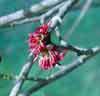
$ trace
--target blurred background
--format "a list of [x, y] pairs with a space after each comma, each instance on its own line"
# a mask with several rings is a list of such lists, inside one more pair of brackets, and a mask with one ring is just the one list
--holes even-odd
[[[84, 65], [74, 71], [67, 76], [64, 77], [49, 85], [35, 93], [31, 96], [100, 96], [100, 54], [98, 54]], [[29, 32], [33, 32], [35, 27], [39, 26], [39, 23], [34, 22], [29, 24], [19, 25], [14, 27], [4, 28], [0, 28], [0, 55], [2, 56], [2, 60], [0, 63], [0, 72], [2, 72], [12, 74], [16, 74], [18, 75], [23, 65], [26, 61], [29, 52], [28, 50], [28, 46], [27, 41]], [[89, 48], [97, 46], [100, 46], [100, 7], [96, 8], [91, 8], [87, 13], [84, 18], [76, 29], [68, 40], [68, 42], [74, 45], [85, 48]], [[20, 9], [26, 9], [33, 4], [38, 2], [41, 0], [0, 0], [0, 16], [6, 15], [10, 13], [14, 12]], [[77, 16], [79, 16], [80, 10], [75, 10], [77, 11], [72, 11], [68, 13], [68, 14], [64, 19], [63, 23], [64, 22], [60, 28], [60, 30], [63, 37], [64, 35], [64, 34], [68, 32], [68, 31], [71, 27]], [[0, 96], [8, 96], [10, 91], [13, 86], [14, 82], [13, 80], [0, 80]], [[41, 71], [37, 63], [32, 67], [31, 73], [30, 71], [30, 76], [39, 76], [44, 77], [49, 75], [58, 70], [59, 69], [54, 68], [53, 70], [49, 71]], [[61, 63], [62, 64], [68, 64], [72, 62], [76, 57], [75, 56], [72, 52], [68, 52], [68, 53], [65, 58]], [[24, 91], [28, 89], [33, 83], [34, 82], [29, 82], [27, 81], [23, 87], [22, 91]], [[53, 32], [52, 37], [52, 39], [56, 44], [57, 38], [55, 40], [55, 35]], [[95, 3], [98, 0], [94, 0]]]

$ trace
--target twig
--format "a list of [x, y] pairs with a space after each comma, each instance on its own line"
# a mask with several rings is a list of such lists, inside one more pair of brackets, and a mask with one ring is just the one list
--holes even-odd
[[[80, 13], [80, 14], [72, 25], [72, 26], [69, 30], [65, 35], [64, 38], [64, 40], [67, 40], [69, 39], [71, 35], [75, 30], [78, 26], [83, 18], [86, 14], [91, 5], [93, 1], [94, 0], [86, 0], [86, 2], [83, 7]], [[67, 39], [65, 39], [65, 38], [66, 38]]]
[[[0, 72], [0, 80], [18, 80], [19, 78], [17, 75], [5, 73], [4, 72]], [[33, 81], [39, 82], [45, 80], [43, 78], [39, 78], [31, 77], [23, 77], [20, 79], [25, 79], [26, 80], [34, 82]]]
[[72, 8], [73, 8], [73, 6], [80, 0], [67, 0], [64, 5], [60, 8], [59, 7], [59, 12], [51, 19], [51, 23], [52, 23], [50, 27], [51, 27], [51, 29], [55, 28], [55, 27], [61, 23], [62, 23], [62, 20], [67, 12]]
[[[60, 4], [59, 4], [55, 7], [43, 14], [43, 15], [31, 18], [27, 18], [19, 21], [15, 21], [8, 24], [8, 26], [13, 26], [18, 24], [22, 24], [30, 22], [37, 21], [42, 19], [46, 19], [52, 15], [57, 11], [60, 11], [55, 15], [57, 16], [53, 16], [51, 20], [52, 24], [51, 23], [51, 28], [54, 28], [57, 24], [58, 26], [59, 21], [58, 18], [64, 19], [63, 18], [64, 15], [65, 17], [65, 13], [66, 13], [72, 8], [74, 4], [76, 4], [78, 0], [67, 0], [69, 1], [65, 1]], [[63, 5], [63, 6], [62, 7], [62, 5]], [[55, 24], [54, 25], [54, 23], [55, 23]]]
[[[4, 24], [3, 25], [1, 24], [1, 28], [3, 26], [3, 27], [11, 27], [16, 25], [20, 25], [20, 24], [26, 24], [26, 23], [36, 22], [36, 21], [39, 21], [42, 17], [47, 18], [50, 17], [52, 14], [54, 14], [54, 12], [56, 12], [58, 7], [59, 8], [61, 4], [58, 4], [57, 6], [49, 10], [48, 10], [48, 12], [41, 14], [41, 16], [36, 16], [35, 18], [34, 16], [27, 17], [27, 16], [25, 18], [22, 18], [22, 19], [16, 19], [16, 20], [9, 21], [7, 24], [6, 23]], [[78, 4], [75, 6], [71, 10], [69, 10], [69, 12], [74, 12], [81, 9], [82, 8], [83, 4]], [[97, 8], [100, 7], [100, 3], [92, 2], [91, 7], [90, 8]], [[2, 17], [0, 17], [0, 21]], [[14, 16], [14, 15], [12, 14]], [[4, 16], [3, 16], [4, 17]]]
[[8, 25], [8, 24], [17, 20], [19, 20], [32, 17], [33, 16], [35, 16], [43, 13], [49, 9], [50, 8], [51, 8], [56, 5], [66, 0], [53, 0], [53, 3], [52, 0], [42, 0], [40, 3], [33, 5], [27, 10], [23, 10], [23, 9], [10, 14], [5, 16], [0, 17], [0, 26]]
[[[82, 11], [80, 12], [80, 15], [77, 18], [72, 26], [68, 32], [64, 34], [64, 37], [62, 38], [62, 37], [59, 31], [58, 27], [55, 28], [55, 31], [56, 31], [56, 36], [59, 38], [59, 41], [60, 41], [60, 45], [65, 46], [65, 47], [68, 46], [70, 50], [71, 49], [72, 51], [75, 51], [76, 53], [78, 53], [77, 55], [83, 54], [83, 53], [88, 53], [86, 52], [87, 51], [82, 49], [83, 50], [77, 49], [76, 47], [68, 45], [67, 42], [65, 40], [68, 40], [69, 37], [71, 36], [71, 34], [75, 31], [76, 28], [79, 24], [83, 18], [84, 17], [88, 10], [91, 7], [91, 4], [93, 3], [92, 0], [87, 0], [86, 3], [84, 4], [84, 6], [82, 6]], [[81, 51], [79, 52], [79, 51]], [[81, 53], [79, 54], [79, 53]]]
[[[74, 8], [73, 6], [72, 10], [69, 11], [77, 11], [78, 10], [79, 12], [80, 8], [81, 10], [84, 5], [83, 3], [81, 4], [77, 4]], [[94, 2], [94, 0], [91, 4], [90, 8], [99, 8], [100, 6], [100, 2]]]
[[99, 52], [100, 54], [100, 48], [98, 47], [94, 48], [92, 48], [93, 54], [89, 55], [83, 55], [78, 58], [79, 59], [74, 60], [71, 64], [65, 65], [65, 67], [59, 71], [54, 74], [53, 74], [49, 77], [46, 78], [46, 80], [38, 83], [29, 89], [29, 90], [19, 96], [31, 96], [31, 94], [35, 92], [49, 84], [55, 81], [56, 80], [57, 80], [62, 77], [69, 74], [71, 72], [78, 68], [80, 66], [84, 64], [85, 64], [85, 62], [92, 58], [94, 56], [98, 54]]
[[28, 61], [23, 67], [15, 83], [14, 87], [13, 87], [9, 96], [17, 96], [25, 80], [26, 77], [27, 79], [27, 76], [31, 68], [33, 63], [37, 60], [37, 57], [33, 59], [33, 55], [31, 55], [33, 54], [29, 55], [29, 60]]
[[2, 72], [0, 72], [0, 80], [3, 80], [1, 79], [6, 80], [15, 80], [16, 78], [16, 76], [15, 75]]
[[40, 16], [38, 16], [30, 18], [22, 19], [24, 20], [15, 21], [11, 23], [10, 22], [8, 26], [13, 26], [21, 24], [29, 23], [38, 21], [42, 19], [46, 19], [51, 17], [52, 15], [58, 11], [58, 9], [66, 2], [61, 2], [63, 3], [59, 4], [56, 6], [52, 8], [45, 13], [44, 13]]

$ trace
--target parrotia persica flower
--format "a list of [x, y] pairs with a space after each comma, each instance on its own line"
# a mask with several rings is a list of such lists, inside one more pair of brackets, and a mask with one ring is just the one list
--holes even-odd
[[29, 48], [31, 52], [35, 55], [38, 55], [43, 48], [45, 47], [45, 41], [46, 43], [45, 39], [48, 35], [48, 25], [46, 24], [41, 25], [43, 26], [38, 27], [35, 31], [35, 32], [29, 34], [29, 38], [28, 43], [29, 41], [28, 45], [29, 43]]
[[30, 52], [32, 52], [35, 56], [39, 55], [40, 59], [39, 57], [39, 65], [41, 69], [46, 70], [50, 69], [54, 67], [55, 67], [55, 66], [59, 61], [63, 59], [65, 54], [67, 50], [66, 48], [62, 48], [62, 47], [51, 44], [46, 44], [47, 38], [48, 40], [48, 34], [49, 36], [48, 31], [48, 26], [49, 28], [48, 24], [43, 24], [43, 25], [39, 27], [34, 31], [36, 32], [30, 33], [28, 41]]
[[60, 60], [64, 60], [63, 59], [66, 53], [67, 49], [63, 49], [62, 47], [62, 49], [57, 46], [53, 45], [48, 45], [41, 51], [41, 55], [39, 61], [39, 65], [41, 69], [46, 70], [50, 69], [54, 67], [55, 67], [55, 65], [59, 63]]

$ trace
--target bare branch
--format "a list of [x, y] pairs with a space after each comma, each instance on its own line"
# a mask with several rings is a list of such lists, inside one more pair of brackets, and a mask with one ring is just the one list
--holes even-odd
[[[93, 0], [86, 0], [86, 2], [82, 8], [82, 10], [81, 10], [80, 14], [72, 25], [72, 27], [69, 29], [69, 31], [65, 34], [64, 39], [66, 40], [67, 39], [68, 40], [70, 38], [71, 34], [73, 33], [79, 24], [79, 25], [84, 16], [86, 15], [87, 11], [88, 11], [93, 1]], [[65, 38], [66, 38], [66, 39]]]
[[[4, 72], [0, 72], [0, 80], [18, 80], [19, 78], [17, 75], [5, 73]], [[42, 78], [30, 77], [22, 77], [20, 78], [30, 81], [34, 82], [33, 81], [39, 82], [45, 80]]]
[[55, 28], [58, 24], [59, 25], [60, 22], [61, 24], [63, 17], [64, 19], [65, 14], [72, 8], [73, 8], [73, 6], [80, 0], [67, 0], [64, 5], [60, 8], [59, 7], [59, 12], [51, 19], [51, 23], [52, 23], [50, 27], [51, 27], [51, 29]]
[[0, 26], [2, 26], [7, 25], [7, 24], [17, 20], [19, 20], [27, 18], [41, 14], [48, 10], [50, 8], [51, 8], [56, 5], [66, 0], [53, 0], [53, 3], [52, 0], [42, 0], [41, 2], [32, 6], [27, 10], [23, 10], [23, 9], [10, 14], [9, 15], [0, 17]]
[[33, 55], [31, 55], [33, 54], [29, 55], [29, 60], [28, 61], [23, 67], [18, 77], [12, 90], [11, 91], [10, 95], [8, 96], [17, 96], [25, 80], [26, 77], [27, 79], [27, 76], [33, 64], [37, 59], [37, 57], [34, 58], [34, 61], [33, 59]]
[[[58, 4], [56, 4], [58, 5], [53, 8], [51, 9], [50, 7], [50, 11], [48, 6], [48, 13], [47, 11], [46, 13], [47, 10], [45, 10], [41, 12], [41, 16], [36, 16], [36, 14], [39, 15], [40, 15], [37, 10], [37, 12], [35, 15], [34, 11], [29, 13], [29, 12], [26, 12], [26, 11], [28, 10], [23, 10], [24, 11], [23, 13], [22, 10], [16, 12], [14, 13], [8, 14], [10, 15], [0, 17], [0, 27], [4, 26], [2, 27], [8, 27], [17, 25], [29, 23], [40, 20], [42, 17], [48, 18], [49, 17], [57, 11], [61, 5], [60, 3]], [[76, 11], [81, 9], [84, 4], [78, 4], [75, 6], [70, 10], [69, 9], [69, 13], [71, 11]], [[96, 2], [92, 2], [91, 7], [92, 8], [96, 8], [100, 7], [100, 3]], [[33, 14], [29, 16], [29, 15], [24, 15], [25, 12], [27, 13], [28, 14]], [[65, 3], [65, 0], [64, 1], [61, 3]], [[22, 13], [23, 15], [24, 16], [21, 15]], [[30, 8], [31, 10], [31, 7]]]
[[100, 53], [100, 48], [99, 47], [96, 47], [91, 49], [93, 52], [93, 54], [89, 55], [83, 55], [79, 57], [79, 58], [75, 60], [70, 64], [65, 65], [65, 67], [59, 71], [54, 74], [53, 74], [49, 77], [47, 77], [45, 81], [39, 82], [28, 90], [28, 91], [20, 95], [21, 96], [31, 96], [31, 94], [35, 92], [49, 84], [55, 81], [56, 80], [57, 80], [64, 76], [69, 74], [71, 72], [78, 68], [80, 66], [84, 64], [85, 64], [85, 62], [92, 58], [94, 57], [92, 56], [98, 55], [96, 54]]
[[15, 80], [16, 78], [16, 76], [15, 75], [2, 72], [0, 72], [0, 80]]
[[[74, 8], [73, 7], [71, 11], [77, 11], [78, 10], [79, 12], [80, 8], [81, 10], [84, 5], [83, 3], [81, 4], [77, 4]], [[90, 8], [99, 8], [100, 6], [100, 2], [94, 2], [94, 0], [91, 4]]]
[[[34, 18], [35, 17], [31, 18], [27, 18], [23, 20], [13, 22], [9, 25], [13, 26], [11, 25], [21, 24], [34, 21], [44, 19], [46, 19], [52, 15], [57, 11], [59, 10], [59, 12], [55, 15], [57, 16], [53, 16], [51, 20], [52, 23], [51, 26], [53, 29], [57, 24], [58, 26], [59, 21], [58, 18], [59, 18], [63, 19], [63, 15], [64, 17], [66, 12], [67, 13], [69, 10], [69, 8], [72, 8], [75, 3], [76, 5], [76, 1], [79, 1], [77, 0], [70, 0], [66, 1], [60, 4], [57, 4], [59, 5], [55, 7], [50, 10], [42, 15]], [[54, 23], [55, 23], [55, 24], [54, 25]]]
[[53, 13], [56, 13], [60, 7], [64, 5], [65, 2], [61, 2], [63, 3], [59, 4], [56, 6], [52, 8], [40, 16], [38, 16], [30, 18], [22, 19], [24, 20], [15, 21], [11, 23], [9, 23], [9, 26], [13, 26], [21, 24], [29, 23], [38, 21], [42, 19], [44, 19], [44, 20], [51, 17], [53, 15], [55, 14]]
[[[59, 38], [60, 44], [61, 45], [66, 47], [67, 46], [71, 47], [68, 49], [72, 49], [70, 50], [74, 51], [78, 53], [77, 55], [80, 55], [82, 52], [82, 54], [86, 52], [87, 53], [85, 49], [85, 51], [83, 50], [79, 50], [73, 46], [68, 45], [66, 41], [64, 40], [68, 40], [68, 39], [74, 31], [81, 21], [87, 12], [88, 10], [91, 6], [91, 4], [94, 2], [91, 0], [87, 0], [86, 2], [82, 7], [82, 11], [80, 13], [80, 15], [79, 15], [70, 29], [65, 35], [64, 33], [64, 37], [63, 39], [59, 31], [58, 27], [55, 28], [56, 34], [56, 36]], [[80, 51], [80, 52], [79, 53], [79, 51]]]

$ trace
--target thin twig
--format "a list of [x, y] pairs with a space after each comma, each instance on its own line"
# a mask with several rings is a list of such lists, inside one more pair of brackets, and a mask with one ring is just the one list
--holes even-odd
[[2, 72], [0, 72], [0, 80], [16, 80], [16, 76], [15, 75]]
[[90, 7], [93, 1], [94, 0], [86, 0], [86, 2], [83, 7], [80, 13], [80, 14], [72, 25], [72, 26], [69, 30], [64, 36], [64, 40], [68, 40], [69, 39], [71, 35], [75, 30], [78, 26], [83, 18], [86, 14]]
[[33, 64], [37, 59], [37, 57], [33, 59], [33, 55], [31, 55], [33, 54], [29, 55], [29, 59], [27, 63], [25, 64], [21, 70], [21, 71], [15, 83], [14, 87], [13, 87], [9, 96], [17, 96], [25, 80], [26, 77], [27, 79], [27, 76]]
[[51, 27], [51, 29], [55, 28], [55, 27], [61, 23], [62, 23], [62, 20], [67, 12], [72, 8], [73, 8], [73, 6], [80, 0], [67, 0], [64, 5], [60, 8], [59, 7], [59, 12], [51, 19], [51, 23], [52, 23], [50, 27]]
[[[47, 18], [52, 16], [50, 15], [53, 15], [56, 11], [60, 11], [55, 15], [57, 16], [53, 16], [51, 20], [52, 24], [51, 23], [51, 28], [54, 28], [59, 22], [60, 21], [56, 18], [61, 18], [62, 20], [65, 15], [65, 13], [66, 13], [72, 8], [74, 4], [76, 4], [78, 0], [67, 0], [69, 1], [65, 1], [60, 4], [59, 4], [45, 13], [43, 15], [31, 18], [27, 18], [19, 21], [15, 21], [8, 24], [8, 26], [13, 26], [19, 24], [24, 24], [25, 23], [37, 21], [43, 19], [47, 19]], [[55, 24], [54, 25], [54, 23], [55, 23]]]
[[[57, 38], [58, 36], [60, 43], [60, 45], [67, 47], [65, 46], [70, 46], [70, 48], [68, 48], [73, 50], [71, 51], [75, 51], [79, 54], [76, 55], [81, 55], [78, 53], [79, 51], [83, 53], [82, 54], [87, 51], [85, 50], [84, 52], [83, 48], [82, 50], [79, 50], [73, 46], [67, 45], [69, 44], [65, 41], [69, 39], [69, 38], [75, 30], [76, 28], [79, 24], [87, 12], [89, 8], [90, 8], [92, 3], [93, 3], [92, 0], [87, 0], [85, 4], [84, 5], [83, 7], [82, 5], [82, 11], [81, 11], [79, 16], [77, 18], [72, 26], [68, 32], [64, 34], [64, 37], [62, 37], [57, 26], [55, 29]], [[81, 51], [83, 50], [83, 52]], [[78, 50], [78, 51], [77, 52], [77, 50]]]
[[[81, 10], [84, 5], [84, 3], [80, 4], [77, 4], [74, 8], [73, 6], [72, 10], [69, 10], [74, 12], [75, 11], [79, 11], [80, 10], [81, 12], [80, 8]], [[93, 1], [90, 7], [91, 8], [100, 8], [100, 2], [97, 2]]]
[[[0, 72], [0, 80], [18, 80], [19, 78], [17, 75], [5, 73], [4, 72]], [[21, 78], [29, 81], [33, 81], [32, 82], [34, 81], [39, 82], [45, 80], [42, 78], [30, 77], [25, 77]]]
[[44, 13], [40, 16], [32, 17], [33, 18], [28, 18], [17, 21], [15, 21], [11, 23], [9, 23], [9, 26], [13, 26], [23, 24], [34, 22], [38, 21], [42, 19], [46, 19], [49, 18], [57, 12], [60, 7], [64, 5], [65, 2], [61, 2], [63, 3], [59, 4], [56, 6], [52, 8], [46, 12]]
[[66, 0], [53, 0], [53, 3], [52, 0], [42, 0], [41, 2], [31, 6], [28, 10], [24, 10], [24, 9], [17, 11], [8, 15], [0, 17], [0, 26], [7, 26], [8, 24], [17, 20], [21, 20], [27, 18], [29, 18], [33, 16], [39, 15], [43, 13], [48, 10], [48, 9], [53, 7], [54, 6], [61, 3], [62, 2]]
[[31, 94], [39, 90], [49, 84], [55, 81], [56, 80], [57, 80], [64, 76], [69, 74], [71, 72], [78, 68], [80, 66], [84, 64], [85, 64], [85, 62], [92, 58], [94, 57], [92, 56], [98, 55], [96, 54], [100, 53], [100, 48], [98, 47], [94, 47], [96, 48], [92, 48], [93, 53], [90, 55], [83, 55], [79, 57], [79, 58], [75, 60], [70, 64], [65, 65], [64, 68], [54, 74], [53, 74], [49, 77], [47, 77], [45, 81], [39, 82], [35, 85], [29, 89], [29, 90], [19, 96], [31, 96]]
[[[2, 27], [3, 26], [3, 27], [11, 27], [16, 25], [20, 25], [21, 24], [31, 23], [31, 22], [39, 21], [43, 17], [47, 18], [50, 17], [53, 14], [54, 11], [57, 11], [57, 8], [59, 8], [59, 7], [61, 4], [59, 4], [57, 6], [49, 10], [48, 8], [48, 12], [41, 14], [41, 16], [36, 16], [35, 18], [34, 16], [30, 16], [29, 18], [28, 16], [25, 16], [25, 18], [20, 17], [21, 19], [17, 19], [17, 17], [15, 17], [16, 19], [13, 19], [14, 18], [14, 15], [17, 16], [17, 14], [20, 14], [20, 11], [19, 11], [14, 14], [14, 13], [11, 13], [10, 15], [6, 15], [9, 16], [10, 19], [10, 16], [12, 14], [12, 17], [13, 17], [12, 20], [11, 19], [9, 21], [6, 21], [7, 20], [7, 17], [6, 16], [5, 17], [3, 16], [3, 17], [0, 17], [0, 25]], [[79, 4], [75, 6], [71, 10], [69, 10], [69, 12], [74, 12], [81, 9], [82, 8], [83, 4]], [[100, 7], [100, 3], [97, 2], [92, 2], [91, 7], [90, 8], [97, 8]], [[6, 18], [6, 20], [3, 21], [4, 18]], [[1, 24], [2, 21], [4, 24]], [[48, 13], [50, 13], [48, 14]], [[65, 1], [64, 1], [65, 2]], [[38, 12], [37, 12], [38, 13]], [[16, 15], [15, 14], [16, 14]], [[5, 22], [5, 23], [4, 22]]]

